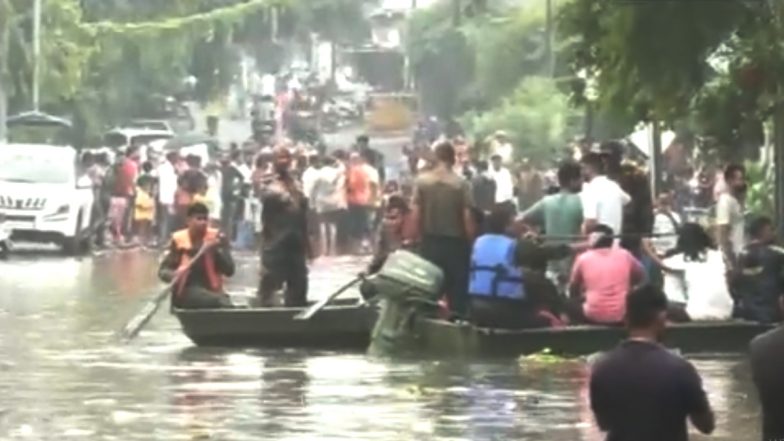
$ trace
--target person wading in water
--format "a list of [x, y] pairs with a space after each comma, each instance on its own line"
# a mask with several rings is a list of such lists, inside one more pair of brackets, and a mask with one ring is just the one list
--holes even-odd
[[262, 249], [261, 253], [262, 273], [258, 289], [257, 299], [261, 306], [272, 306], [272, 295], [285, 284], [285, 306], [290, 307], [305, 306], [307, 302], [308, 280], [307, 261], [311, 255], [307, 220], [308, 202], [299, 184], [290, 173], [292, 159], [290, 151], [280, 147], [274, 154], [274, 175], [261, 182], [260, 194], [262, 202]]
[[608, 433], [605, 441], [688, 441], [687, 416], [700, 432], [708, 435], [715, 429], [715, 419], [698, 373], [688, 361], [672, 353], [659, 343], [666, 326], [668, 305], [666, 295], [653, 285], [643, 285], [628, 296], [626, 307], [626, 324], [630, 337], [604, 356], [593, 366], [590, 381], [590, 403], [600, 429]]
[[[207, 206], [201, 203], [195, 203], [188, 208], [185, 229], [173, 233], [169, 247], [159, 267], [159, 277], [166, 282], [176, 281], [173, 290], [172, 302], [175, 307], [191, 309], [206, 309], [226, 307], [233, 307], [230, 298], [223, 291], [223, 278], [232, 276], [235, 271], [235, 265], [231, 256], [226, 238], [215, 229], [208, 228], [209, 212]], [[205, 248], [198, 260], [191, 264], [192, 259], [199, 253], [202, 248]]]

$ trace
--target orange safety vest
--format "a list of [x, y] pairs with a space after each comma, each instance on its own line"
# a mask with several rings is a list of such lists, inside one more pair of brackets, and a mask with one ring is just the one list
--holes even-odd
[[[172, 235], [172, 239], [175, 246], [181, 255], [181, 260], [178, 268], [184, 268], [190, 263], [191, 259], [190, 253], [193, 248], [193, 246], [188, 229], [184, 229], [176, 232]], [[217, 293], [222, 292], [223, 278], [217, 271], [212, 251], [207, 251], [202, 257], [204, 261], [210, 290]], [[189, 270], [177, 281], [176, 295], [181, 296], [187, 279], [189, 275]], [[218, 237], [219, 231], [209, 227], [205, 235], [204, 241], [212, 240]]]

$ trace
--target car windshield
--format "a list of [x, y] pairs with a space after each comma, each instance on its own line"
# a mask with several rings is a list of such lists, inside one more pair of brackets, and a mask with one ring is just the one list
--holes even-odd
[[127, 127], [134, 128], [142, 129], [161, 130], [169, 130], [167, 123], [158, 121], [132, 121]]
[[27, 144], [60, 145], [65, 146], [70, 145], [71, 141], [70, 136], [70, 129], [57, 125], [8, 125], [8, 143]]
[[2, 153], [0, 156], [0, 181], [31, 183], [60, 184], [66, 184], [72, 182], [74, 178], [75, 170], [74, 165], [68, 161], [63, 161], [63, 157], [48, 155], [37, 155], [26, 153]]

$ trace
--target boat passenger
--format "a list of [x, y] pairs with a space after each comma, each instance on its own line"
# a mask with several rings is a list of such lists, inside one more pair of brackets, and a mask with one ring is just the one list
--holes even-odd
[[286, 148], [279, 148], [275, 151], [274, 162], [274, 175], [260, 183], [260, 192], [262, 203], [262, 249], [261, 254], [262, 272], [257, 294], [257, 299], [261, 306], [272, 306], [272, 295], [285, 284], [285, 307], [301, 307], [307, 304], [308, 276], [307, 260], [312, 256], [308, 231], [308, 202], [298, 182], [291, 172], [292, 155]]
[[634, 290], [626, 299], [625, 314], [629, 336], [626, 340], [602, 357], [593, 365], [589, 385], [591, 406], [600, 430], [607, 433], [607, 441], [688, 441], [687, 418], [701, 433], [710, 434], [715, 428], [715, 418], [700, 377], [694, 366], [683, 358], [672, 353], [659, 343], [667, 323], [667, 298], [658, 288], [647, 284]]
[[693, 223], [685, 223], [680, 230], [674, 255], [664, 259], [664, 265], [670, 270], [665, 272], [664, 281], [664, 288], [670, 302], [675, 304], [676, 308], [671, 308], [672, 318], [678, 321], [682, 314], [676, 314], [678, 304], [690, 320], [727, 320], [732, 316], [733, 304], [725, 277], [725, 266], [722, 253], [714, 247], [711, 239], [707, 233], [700, 225]]
[[780, 321], [782, 317], [778, 305], [778, 296], [784, 292], [784, 249], [775, 245], [775, 234], [773, 224], [770, 218], [762, 216], [751, 221], [748, 229], [750, 240], [740, 258], [740, 268], [741, 274], [739, 282], [740, 306], [739, 310], [743, 318], [764, 323], [772, 323]]
[[[207, 206], [201, 203], [194, 203], [187, 209], [186, 228], [173, 233], [170, 244], [159, 268], [159, 277], [166, 282], [176, 281], [173, 290], [172, 302], [175, 307], [190, 309], [206, 309], [226, 307], [233, 307], [230, 298], [222, 290], [223, 278], [232, 276], [236, 268], [231, 256], [226, 238], [216, 229], [208, 228], [209, 212]], [[204, 251], [197, 261], [190, 262], [204, 247]]]
[[[553, 316], [540, 310], [545, 304], [540, 299], [543, 294], [541, 288], [528, 289], [527, 273], [521, 265], [532, 260], [532, 255], [544, 254], [537, 244], [516, 240], [513, 235], [514, 213], [503, 205], [494, 208], [486, 220], [486, 233], [479, 237], [474, 244], [472, 254], [468, 289], [469, 295], [472, 321], [479, 326], [498, 328], [528, 328], [554, 326]], [[536, 280], [548, 282], [542, 273]], [[553, 286], [551, 292], [557, 294]]]
[[[557, 175], [560, 188], [558, 193], [545, 196], [522, 214], [519, 219], [525, 222], [530, 222], [543, 226], [546, 235], [550, 237], [546, 240], [550, 244], [562, 244], [567, 242], [569, 238], [579, 235], [583, 221], [583, 212], [580, 191], [582, 187], [582, 179], [580, 166], [573, 162], [565, 162], [559, 166]], [[552, 262], [549, 269], [551, 278], [564, 290], [568, 279], [573, 260], [569, 258]]]
[[[779, 326], [774, 329], [755, 338], [750, 345], [752, 377], [756, 386], [762, 409], [762, 440], [779, 440], [784, 439], [784, 377], [782, 373], [784, 369], [784, 326]], [[779, 290], [777, 302], [779, 314], [784, 315], [784, 294]]]
[[612, 228], [602, 224], [593, 226], [589, 231], [592, 248], [577, 257], [573, 267], [569, 285], [573, 301], [571, 308], [572, 318], [576, 321], [595, 324], [618, 325], [622, 323], [626, 306], [626, 298], [631, 288], [644, 279], [644, 269], [637, 259], [628, 251], [615, 244]]
[[466, 292], [471, 242], [475, 236], [476, 227], [471, 211], [473, 204], [469, 183], [453, 171], [456, 158], [455, 149], [451, 143], [444, 141], [435, 146], [435, 156], [437, 163], [432, 169], [423, 172], [417, 177], [412, 212], [420, 241], [420, 253], [422, 257], [437, 265], [444, 273], [444, 287], [451, 310], [460, 315], [465, 315], [467, 311], [467, 297]]
[[367, 274], [374, 274], [380, 270], [389, 254], [400, 249], [408, 249], [414, 244], [412, 230], [410, 210], [409, 206], [403, 197], [399, 195], [391, 195], [386, 203], [383, 221], [378, 233], [374, 256], [367, 269]]

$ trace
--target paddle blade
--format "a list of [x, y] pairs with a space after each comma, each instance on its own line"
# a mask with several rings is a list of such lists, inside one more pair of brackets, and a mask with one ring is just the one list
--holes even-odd
[[121, 331], [121, 338], [126, 341], [132, 339], [137, 336], [140, 331], [149, 321], [159, 309], [161, 302], [157, 298], [148, 302], [126, 325]]
[[362, 279], [358, 277], [345, 285], [331, 295], [315, 303], [310, 307], [302, 312], [294, 316], [294, 320], [308, 320], [316, 314], [326, 306], [333, 300], [348, 289]]

